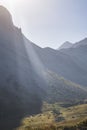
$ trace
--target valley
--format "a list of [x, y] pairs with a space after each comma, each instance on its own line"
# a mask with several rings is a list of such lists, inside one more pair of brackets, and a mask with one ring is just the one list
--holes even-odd
[[4, 7], [0, 6], [0, 62], [0, 130], [12, 130], [16, 129], [17, 130], [82, 130], [83, 126], [87, 129], [87, 38], [73, 44], [68, 42], [63, 47], [59, 49], [53, 49], [49, 47], [43, 48], [39, 47], [34, 43], [26, 38], [21, 29], [17, 27], [13, 24], [12, 17], [9, 11]]

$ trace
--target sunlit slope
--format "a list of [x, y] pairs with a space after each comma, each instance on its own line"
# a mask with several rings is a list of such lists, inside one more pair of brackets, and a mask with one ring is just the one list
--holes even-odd
[[[30, 130], [34, 129], [34, 130], [38, 129], [43, 130], [47, 129], [50, 130], [56, 130], [56, 129], [60, 130], [64, 130], [63, 128], [67, 127], [65, 126], [69, 127], [73, 126], [74, 127], [79, 125], [81, 121], [82, 123], [85, 120], [87, 120], [87, 111], [86, 113], [87, 108], [87, 104], [79, 105], [71, 107], [65, 108], [58, 105], [60, 104], [47, 104], [47, 107], [45, 106], [47, 109], [49, 106], [49, 111], [48, 108], [46, 112], [46, 108], [44, 113], [44, 110], [42, 114], [39, 114], [34, 116], [28, 117], [22, 120], [24, 121], [21, 122], [21, 126], [16, 130], [26, 130], [26, 129]], [[54, 109], [55, 110], [56, 107], [56, 113], [55, 113]], [[73, 129], [77, 130], [76, 128]], [[71, 128], [68, 129], [71, 130]], [[84, 128], [84, 125], [83, 126]]]

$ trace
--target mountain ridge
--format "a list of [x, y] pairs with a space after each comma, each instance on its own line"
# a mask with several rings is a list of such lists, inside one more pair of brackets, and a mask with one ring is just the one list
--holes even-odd
[[73, 45], [71, 42], [67, 41], [63, 43], [58, 49], [58, 50], [63, 49], [67, 49], [72, 47]]
[[58, 49], [59, 50], [64, 49], [77, 48], [78, 47], [87, 45], [87, 38], [85, 38], [77, 42], [73, 43], [72, 43], [68, 41], [64, 42]]

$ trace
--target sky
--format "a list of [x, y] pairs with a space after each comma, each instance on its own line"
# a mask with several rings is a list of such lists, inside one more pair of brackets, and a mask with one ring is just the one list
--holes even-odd
[[36, 44], [41, 47], [46, 47], [57, 48], [63, 43], [66, 41], [69, 41], [73, 43], [77, 42], [86, 37], [87, 37], [87, 0], [0, 0], [0, 5], [2, 5], [6, 7], [10, 12], [12, 15], [13, 21], [16, 26], [21, 27], [23, 34], [30, 40]]

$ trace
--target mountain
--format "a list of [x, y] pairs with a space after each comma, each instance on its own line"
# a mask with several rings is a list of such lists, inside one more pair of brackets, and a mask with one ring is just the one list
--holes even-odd
[[67, 49], [72, 47], [73, 45], [73, 44], [67, 41], [63, 43], [58, 49], [58, 50], [63, 49]]
[[65, 78], [58, 76], [59, 75], [55, 73], [50, 71], [47, 71], [45, 74], [47, 78], [47, 81], [49, 85], [46, 91], [47, 93], [46, 101], [50, 103], [63, 102], [67, 102], [69, 103], [77, 101], [77, 100], [80, 101], [85, 100], [83, 99], [87, 98], [87, 89], [83, 86], [76, 84], [70, 81], [65, 79]]
[[67, 41], [62, 44], [58, 49], [59, 50], [63, 49], [76, 48], [82, 46], [87, 45], [87, 38], [84, 38], [84, 39], [80, 41], [73, 44]]
[[60, 76], [61, 76], [68, 80], [72, 80], [70, 81], [77, 83], [75, 84], [79, 84], [83, 86], [87, 86], [87, 79], [86, 81], [87, 73], [87, 67], [86, 69], [87, 61], [87, 57], [86, 59], [87, 52], [87, 48], [86, 46], [80, 47], [81, 48], [76, 48], [64, 49], [57, 51], [59, 50], [55, 50], [51, 48], [47, 49], [48, 48], [40, 49], [36, 49], [36, 53], [38, 56], [41, 63], [45, 68], [53, 72], [54, 72]]
[[[19, 125], [21, 119], [29, 115], [31, 115], [36, 114], [41, 112], [42, 105], [45, 100], [48, 102], [53, 101], [51, 102], [64, 101], [73, 101], [77, 99], [80, 100], [87, 98], [87, 87], [86, 89], [87, 83], [87, 68], [86, 70], [87, 62], [87, 57], [86, 59], [87, 51], [87, 47], [82, 46], [79, 48], [72, 48], [60, 50], [55, 50], [51, 48], [43, 48], [39, 47], [35, 44], [27, 39], [23, 34], [21, 29], [18, 28], [13, 25], [12, 18], [10, 14], [7, 9], [1, 6], [0, 7], [0, 129], [3, 130], [11, 130]], [[79, 84], [81, 85], [76, 85]]]
[[72, 47], [73, 48], [75, 48], [87, 45], [87, 38], [84, 38], [84, 39], [80, 41], [75, 43]]
[[[71, 70], [71, 74], [70, 74], [66, 76], [65, 74], [65, 77], [72, 81], [82, 85], [85, 86], [87, 86], [87, 80], [86, 82], [87, 72], [87, 67], [86, 69], [87, 63], [87, 49], [86, 38], [84, 41], [84, 45], [82, 41], [83, 41], [83, 40], [79, 42], [78, 41], [78, 46], [76, 45], [72, 48], [67, 49], [66, 51], [66, 49], [59, 51], [68, 57], [73, 61], [72, 66], [73, 67], [69, 66], [68, 65], [68, 70], [71, 69], [70, 72]], [[71, 60], [67, 61], [70, 62], [70, 61]], [[67, 72], [66, 72], [67, 74], [69, 73]]]
[[[26, 45], [27, 47], [27, 43], [25, 40], [23, 35], [21, 31], [21, 29], [19, 29], [13, 25], [12, 18], [10, 14], [7, 10], [7, 9], [1, 6], [0, 7], [0, 129], [3, 130], [12, 130], [12, 128], [16, 127], [22, 118], [26, 116], [26, 115], [35, 114], [39, 113], [41, 110], [42, 102], [42, 98], [44, 91], [37, 82], [34, 77], [37, 77], [37, 74], [40, 81], [41, 77], [39, 77], [39, 74], [34, 70], [34, 66], [32, 66], [33, 59], [28, 55]], [[31, 44], [29, 40], [28, 42], [30, 44]], [[32, 59], [32, 63], [31, 60], [31, 58]]]

